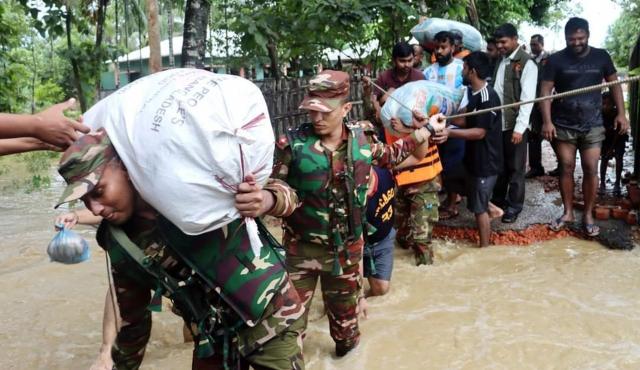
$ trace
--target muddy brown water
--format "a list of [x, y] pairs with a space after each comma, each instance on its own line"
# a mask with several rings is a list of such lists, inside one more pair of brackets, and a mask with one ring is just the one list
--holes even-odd
[[[435, 241], [436, 262], [433, 266], [416, 268], [405, 251], [397, 250], [390, 295], [369, 300], [369, 318], [361, 323], [363, 338], [360, 346], [344, 359], [335, 358], [326, 320], [321, 314], [320, 301], [315, 299], [305, 346], [307, 369], [639, 369], [640, 362], [640, 251], [610, 251], [597, 244], [570, 238], [523, 247], [496, 246], [480, 250], [463, 243]], [[104, 255], [93, 240], [94, 229], [84, 227], [78, 229], [91, 242], [92, 256], [88, 262], [69, 266], [49, 262], [45, 247], [54, 235], [52, 225], [55, 211], [51, 208], [62, 188], [58, 178], [50, 189], [31, 194], [16, 193], [0, 194], [0, 323], [0, 369], [88, 369], [100, 347], [102, 311], [107, 284]], [[154, 315], [154, 326], [143, 369], [189, 369], [192, 344], [182, 343], [181, 320], [166, 310]]]

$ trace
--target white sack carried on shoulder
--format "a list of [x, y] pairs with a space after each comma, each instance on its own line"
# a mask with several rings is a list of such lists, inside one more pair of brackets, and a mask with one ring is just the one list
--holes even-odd
[[410, 31], [419, 43], [430, 49], [435, 49], [437, 46], [434, 40], [435, 35], [442, 31], [458, 31], [462, 36], [463, 47], [468, 50], [475, 51], [484, 50], [486, 47], [486, 43], [480, 32], [475, 28], [468, 24], [448, 19], [438, 18], [428, 18], [421, 23], [413, 27]]
[[264, 185], [271, 173], [274, 147], [274, 136], [266, 104], [259, 88], [249, 81], [237, 76], [216, 74], [196, 69], [172, 69], [145, 77], [128, 84], [92, 107], [84, 116], [84, 121], [95, 129], [104, 127], [125, 166], [134, 185], [144, 200], [188, 235], [200, 234], [219, 228], [240, 217], [234, 205], [234, 196], [238, 184], [242, 182], [244, 174], [253, 173], [258, 184]]

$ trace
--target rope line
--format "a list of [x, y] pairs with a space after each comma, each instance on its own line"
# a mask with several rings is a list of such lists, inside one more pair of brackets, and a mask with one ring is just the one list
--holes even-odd
[[388, 98], [390, 98], [397, 102], [399, 105], [408, 110], [412, 112], [414, 110], [413, 109], [409, 107], [402, 102], [396, 98], [391, 94], [388, 93], [385, 89], [381, 87], [371, 80], [370, 79], [370, 84], [381, 91], [384, 94], [388, 95]]
[[[591, 91], [598, 90], [612, 86], [635, 82], [640, 80], [640, 75], [622, 79], [585, 87], [572, 90], [561, 93], [540, 97], [531, 100], [507, 104], [475, 111], [451, 115], [446, 117], [448, 120], [459, 118], [468, 117], [494, 111], [517, 107], [522, 105], [536, 103], [548, 100], [552, 100], [586, 93]], [[413, 111], [413, 109], [404, 104], [390, 94], [388, 97], [390, 97], [407, 110]], [[371, 84], [385, 94], [389, 94], [387, 91], [372, 81]]]

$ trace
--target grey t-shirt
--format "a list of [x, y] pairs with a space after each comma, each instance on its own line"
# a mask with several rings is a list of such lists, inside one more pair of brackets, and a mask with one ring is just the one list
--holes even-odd
[[[567, 48], [560, 51], [550, 56], [544, 68], [542, 81], [553, 81], [557, 93], [563, 92], [589, 86], [600, 84], [605, 77], [617, 73], [609, 53], [602, 49], [591, 47], [589, 53], [583, 57], [577, 57]], [[589, 131], [592, 127], [603, 126], [601, 110], [602, 106], [601, 91], [598, 90], [552, 101], [551, 113], [553, 122], [557, 126], [583, 132]]]

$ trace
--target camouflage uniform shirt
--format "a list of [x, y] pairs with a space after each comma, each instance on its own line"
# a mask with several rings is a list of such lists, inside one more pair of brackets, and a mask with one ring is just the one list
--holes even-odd
[[[342, 267], [358, 263], [362, 255], [362, 229], [350, 230], [348, 219], [352, 213], [348, 208], [349, 189], [348, 181], [356, 175], [347, 171], [348, 139], [354, 128], [359, 127], [369, 147], [360, 151], [370, 163], [389, 168], [402, 161], [414, 151], [419, 143], [413, 134], [390, 145], [379, 142], [374, 133], [374, 129], [368, 121], [350, 122], [342, 128], [342, 145], [332, 151], [323, 146], [320, 139], [313, 131], [313, 126], [308, 124], [300, 127], [296, 136], [303, 139], [292, 142], [288, 136], [281, 137], [277, 142], [276, 159], [272, 176], [287, 183], [320, 184], [320, 192], [312, 193], [292, 186], [297, 193], [298, 201], [276, 194], [276, 203], [274, 207], [280, 215], [285, 216], [284, 226], [285, 230], [284, 242], [288, 256], [322, 257], [329, 253], [331, 259], [338, 257]], [[309, 173], [302, 173], [296, 166], [308, 161], [305, 165], [325, 160], [331, 171], [316, 171]], [[301, 153], [302, 158], [294, 159], [292, 147], [301, 145], [301, 140], [313, 142], [308, 153]], [[342, 245], [336, 245], [336, 240], [343, 241]], [[331, 237], [337, 233], [339, 238]], [[369, 169], [366, 170], [368, 180]], [[318, 163], [318, 168], [324, 166]]]

